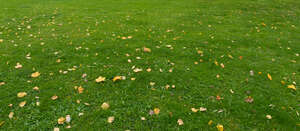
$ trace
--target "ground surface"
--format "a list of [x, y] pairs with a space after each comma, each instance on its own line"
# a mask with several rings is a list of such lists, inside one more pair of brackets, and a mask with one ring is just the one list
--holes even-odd
[[[0, 130], [53, 130], [56, 126], [62, 130], [78, 130], [82, 129], [99, 130], [111, 129], [119, 130], [219, 130], [223, 124], [224, 130], [300, 130], [300, 101], [298, 85], [300, 81], [300, 1], [294, 0], [244, 0], [238, 2], [234, 0], [80, 0], [0, 0], [0, 125]], [[70, 114], [71, 120], [68, 124], [61, 118], [62, 124], [58, 124], [58, 119]], [[105, 77], [105, 81], [99, 82], [94, 81], [100, 76]], [[114, 121], [107, 122], [109, 117], [114, 117]]]

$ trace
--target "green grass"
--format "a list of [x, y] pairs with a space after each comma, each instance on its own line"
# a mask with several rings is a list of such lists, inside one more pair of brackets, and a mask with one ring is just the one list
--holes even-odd
[[[225, 131], [232, 130], [278, 130], [287, 131], [300, 130], [300, 103], [299, 90], [288, 89], [287, 85], [294, 85], [299, 88], [300, 78], [300, 1], [293, 0], [175, 0], [22, 0], [0, 0], [0, 37], [3, 41], [0, 45], [0, 82], [5, 82], [0, 88], [0, 124], [0, 130], [53, 130], [55, 126], [63, 130], [217, 130], [216, 124], [223, 124]], [[70, 123], [59, 125], [56, 119], [70, 115], [72, 119]], [[107, 77], [106, 82], [96, 84], [95, 79], [99, 76]], [[205, 107], [208, 111], [193, 113], [191, 108]], [[126, 80], [112, 82], [114, 76], [125, 76]], [[73, 86], [81, 86], [86, 90], [80, 95]], [[149, 111], [159, 107], [160, 111], [158, 115], [150, 115]], [[107, 110], [101, 109], [102, 102], [107, 102], [111, 107]], [[26, 92], [27, 96], [20, 98], [16, 97], [18, 92]], [[41, 73], [40, 77], [32, 78], [31, 74], [37, 71]], [[106, 121], [109, 116], [114, 116], [115, 120], [111, 124]], [[254, 100], [251, 104], [244, 101], [250, 95]], [[134, 72], [132, 66], [143, 69], [143, 72]], [[180, 126], [176, 123], [178, 119], [182, 119], [185, 124]], [[22, 109], [18, 104], [23, 101], [28, 102]], [[14, 68], [18, 62], [24, 67], [18, 69]], [[151, 48], [151, 52], [144, 52], [143, 47]], [[175, 88], [166, 89], [165, 85], [175, 85]], [[50, 100], [53, 95], [58, 95], [58, 100]], [[8, 117], [9, 112], [14, 112], [13, 119]], [[36, 86], [40, 87], [39, 91], [32, 90]], [[132, 35], [132, 39], [120, 39]], [[267, 78], [268, 73], [272, 76], [272, 81]], [[273, 119], [267, 119], [265, 115], [271, 115]], [[215, 96], [221, 96], [222, 100], [217, 100]], [[147, 72], [146, 68], [151, 68], [152, 72]], [[155, 81], [154, 87], [148, 84]], [[197, 51], [203, 51], [203, 55], [198, 54]], [[214, 121], [211, 125], [207, 124], [210, 120]], [[221, 63], [225, 64], [225, 68], [220, 67]], [[32, 59], [27, 59], [25, 55], [29, 55]], [[252, 69], [255, 75], [249, 75]], [[145, 121], [141, 121], [141, 117], [146, 117]], [[71, 129], [66, 129], [67, 125], [71, 125]], [[41, 106], [35, 105], [38, 100]], [[73, 67], [77, 69], [68, 72]], [[130, 78], [137, 78], [133, 82]], [[78, 113], [85, 113], [81, 117]], [[60, 58], [60, 63], [56, 62]], [[81, 76], [87, 74], [85, 78]], [[77, 100], [81, 101], [78, 105]], [[285, 82], [284, 86], [281, 81]]]

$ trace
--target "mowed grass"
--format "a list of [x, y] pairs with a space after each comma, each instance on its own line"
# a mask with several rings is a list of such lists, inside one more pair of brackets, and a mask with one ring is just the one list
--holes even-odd
[[[300, 130], [300, 99], [299, 95], [300, 65], [300, 1], [294, 0], [245, 0], [241, 1], [227, 0], [85, 0], [0, 0], [0, 83], [0, 130], [52, 130], [57, 127], [63, 130], [217, 130], [217, 125], [223, 125], [224, 130], [280, 130], [285, 131]], [[71, 115], [71, 123], [58, 124], [58, 119], [67, 115]], [[106, 81], [99, 83], [94, 82], [100, 76], [106, 77]], [[109, 110], [102, 110], [101, 105], [105, 102], [110, 105]], [[116, 76], [124, 76], [126, 80], [111, 81]], [[199, 109], [200, 107], [207, 108], [202, 112], [193, 112], [191, 108]], [[148, 113], [156, 108], [160, 109], [159, 115]], [[17, 97], [18, 92], [27, 92], [26, 96], [22, 98]], [[85, 90], [81, 94], [73, 87], [80, 86]], [[41, 76], [34, 78], [30, 77], [33, 72], [39, 72]], [[111, 123], [106, 122], [109, 116], [114, 116], [115, 120]], [[25, 107], [20, 107], [19, 102], [27, 101]], [[144, 47], [151, 49], [151, 52], [144, 52]], [[289, 84], [294, 85], [296, 89], [287, 88]], [[177, 124], [179, 118], [183, 121], [183, 125]], [[52, 100], [51, 96], [58, 96], [57, 100]], [[143, 70], [139, 72], [135, 72], [136, 67]], [[22, 68], [16, 68], [17, 63], [21, 64]], [[36, 86], [40, 87], [38, 91], [32, 88]], [[11, 111], [14, 115], [8, 118]], [[147, 120], [140, 120], [143, 116]], [[35, 102], [41, 103], [38, 107]]]

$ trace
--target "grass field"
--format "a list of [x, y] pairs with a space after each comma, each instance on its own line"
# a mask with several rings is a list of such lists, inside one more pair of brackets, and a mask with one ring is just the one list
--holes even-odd
[[[0, 0], [0, 130], [70, 130], [195, 130], [215, 130], [222, 131], [222, 125], [224, 130], [263, 131], [293, 131], [300, 130], [300, 99], [299, 94], [300, 72], [300, 0], [294, 0], [132, 0]], [[67, 115], [71, 117], [66, 120]]]

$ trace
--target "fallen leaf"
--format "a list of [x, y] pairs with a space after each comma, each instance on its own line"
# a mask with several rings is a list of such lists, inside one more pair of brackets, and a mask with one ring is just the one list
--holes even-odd
[[199, 110], [202, 112], [208, 111], [207, 110], [207, 108], [202, 107], [201, 106]]
[[28, 94], [25, 92], [19, 92], [17, 95], [17, 97], [21, 98], [26, 96]]
[[192, 112], [198, 112], [199, 110], [200, 109], [192, 108], [191, 107]]
[[67, 120], [66, 119], [65, 117], [61, 117], [57, 120], [58, 124], [65, 124], [63, 123]]
[[178, 119], [177, 123], [179, 124], [177, 125], [181, 125], [180, 126], [184, 124], [183, 120], [182, 119]]
[[267, 76], [269, 80], [272, 80], [272, 78], [270, 74], [268, 72]]
[[223, 131], [224, 130], [223, 125], [218, 124], [217, 127], [218, 131]]
[[208, 125], [212, 125], [213, 121], [211, 119], [208, 123]]
[[291, 89], [296, 90], [296, 89], [295, 85], [288, 85], [287, 89], [288, 88]]
[[266, 115], [267, 120], [268, 119], [272, 119], [272, 116], [270, 115]]
[[158, 115], [160, 113], [160, 109], [158, 108], [154, 108], [154, 114]]
[[[1, 121], [0, 123], [0, 127], [4, 125], [5, 121]], [[0, 43], [1, 43], [1, 42], [0, 41]]]
[[24, 107], [26, 105], [26, 101], [21, 102], [19, 103], [19, 107]]
[[146, 47], [143, 48], [144, 52], [151, 52], [151, 49]]
[[99, 76], [95, 81], [98, 83], [103, 82], [107, 79], [106, 78], [101, 76]]
[[11, 120], [12, 119], [14, 115], [14, 112], [10, 112], [8, 116]]
[[17, 69], [22, 68], [22, 65], [19, 63], [17, 63], [15, 67]]
[[50, 98], [53, 100], [55, 100], [59, 97], [55, 95]]
[[114, 120], [115, 119], [114, 116], [109, 116], [111, 117], [108, 117], [107, 121], [108, 123], [112, 123]]
[[32, 89], [38, 91], [39, 89], [40, 88], [36, 86]]
[[122, 77], [120, 76], [116, 76], [113, 78], [113, 82], [115, 82], [119, 80], [122, 80]]
[[66, 122], [69, 123], [71, 122], [71, 116], [70, 115], [66, 115]]
[[108, 103], [104, 102], [101, 106], [102, 109], [105, 110], [106, 110], [110, 107]]
[[31, 77], [35, 78], [40, 76], [40, 73], [38, 72], [34, 72], [36, 73], [32, 73], [31, 76]]
[[83, 93], [84, 89], [82, 86], [79, 86], [78, 89], [77, 89], [79, 94]]
[[61, 130], [57, 127], [55, 127], [53, 131], [59, 131]]

